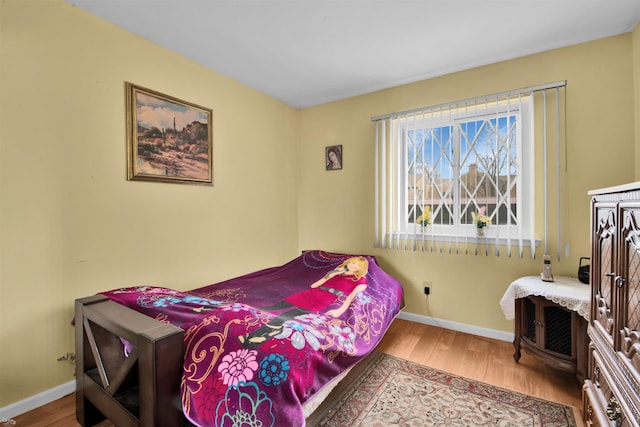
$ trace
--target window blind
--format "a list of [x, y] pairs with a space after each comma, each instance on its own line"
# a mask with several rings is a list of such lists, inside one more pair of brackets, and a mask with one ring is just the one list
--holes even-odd
[[[459, 253], [529, 256], [535, 257], [536, 247], [542, 242], [545, 255], [567, 256], [566, 227], [562, 202], [566, 184], [566, 156], [565, 129], [566, 81], [553, 83], [372, 117], [375, 127], [375, 247], [402, 250]], [[475, 219], [483, 212], [490, 223], [484, 236], [477, 232]], [[551, 242], [551, 230], [555, 230], [555, 240]]]

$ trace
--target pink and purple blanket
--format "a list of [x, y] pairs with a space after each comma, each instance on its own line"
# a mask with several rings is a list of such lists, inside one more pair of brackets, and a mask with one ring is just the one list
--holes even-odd
[[399, 282], [381, 269], [373, 257], [309, 251], [284, 265], [259, 271], [212, 285], [184, 292], [159, 287], [143, 286], [120, 289], [102, 293], [110, 299], [161, 321], [170, 323], [185, 330], [184, 372], [181, 383], [182, 405], [185, 416], [196, 426], [260, 425], [265, 426], [304, 426], [302, 404], [323, 388], [327, 383], [371, 352], [380, 340], [399, 311], [402, 303], [402, 288]]

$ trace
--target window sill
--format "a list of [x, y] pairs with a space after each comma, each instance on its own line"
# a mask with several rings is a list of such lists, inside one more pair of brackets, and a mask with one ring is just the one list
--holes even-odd
[[[475, 235], [455, 235], [437, 234], [427, 231], [423, 233], [389, 233], [388, 236], [391, 241], [402, 240], [414, 240], [417, 242], [432, 242], [458, 244], [481, 244], [505, 246], [509, 246], [513, 247], [518, 245], [519, 240], [516, 238], [508, 238], [502, 237], [498, 238], [490, 233], [483, 237]], [[530, 247], [533, 239], [533, 243], [537, 248], [542, 240], [529, 238], [527, 239], [522, 239], [522, 247]]]

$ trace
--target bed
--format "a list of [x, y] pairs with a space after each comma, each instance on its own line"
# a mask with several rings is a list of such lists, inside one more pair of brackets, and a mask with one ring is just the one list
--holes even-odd
[[118, 426], [230, 426], [234, 425], [303, 426], [319, 421], [320, 408], [327, 407], [337, 389], [336, 384], [362, 367], [402, 307], [402, 284], [382, 270], [373, 256], [306, 251], [288, 263], [189, 291], [179, 291], [162, 287], [140, 286], [116, 289], [76, 300], [76, 416], [82, 426], [94, 425], [106, 417]]

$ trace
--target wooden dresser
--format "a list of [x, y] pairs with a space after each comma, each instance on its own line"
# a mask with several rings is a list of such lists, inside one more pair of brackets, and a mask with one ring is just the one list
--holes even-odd
[[632, 184], [592, 191], [591, 224], [592, 255], [591, 260], [591, 313], [588, 331], [591, 341], [588, 360], [588, 374], [583, 387], [583, 412], [587, 426], [640, 427], [640, 182]]

